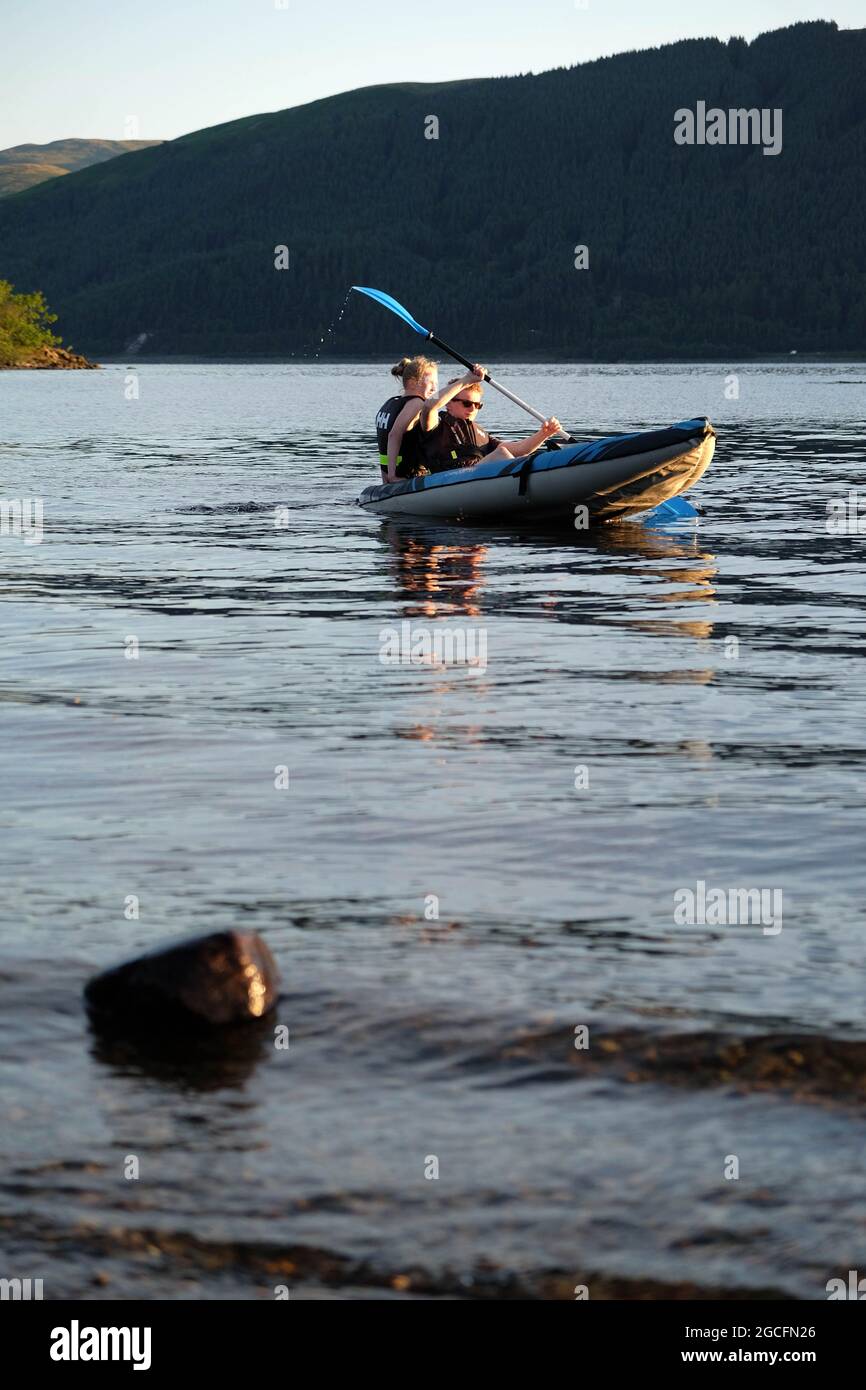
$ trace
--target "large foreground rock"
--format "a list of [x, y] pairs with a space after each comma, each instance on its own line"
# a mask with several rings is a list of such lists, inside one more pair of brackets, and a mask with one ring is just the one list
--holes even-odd
[[218, 1027], [261, 1019], [276, 1003], [279, 979], [277, 969], [269, 948], [258, 934], [227, 931], [198, 937], [165, 946], [102, 973], [90, 980], [85, 989], [85, 999], [94, 1022], [125, 1030], [139, 1030], [143, 1024], [157, 1030], [181, 1026]]

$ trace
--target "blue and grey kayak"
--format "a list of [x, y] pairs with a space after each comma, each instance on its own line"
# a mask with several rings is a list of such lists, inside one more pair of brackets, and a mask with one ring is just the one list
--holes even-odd
[[643, 513], [693, 487], [712, 461], [716, 432], [703, 416], [662, 429], [543, 448], [527, 458], [479, 464], [364, 489], [357, 501], [363, 510], [379, 515], [405, 515], [459, 521], [502, 518], [555, 521], [573, 525], [577, 507], [585, 507], [588, 524], [604, 523]]

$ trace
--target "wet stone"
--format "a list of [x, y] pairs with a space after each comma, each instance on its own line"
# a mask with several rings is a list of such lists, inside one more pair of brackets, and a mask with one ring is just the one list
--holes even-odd
[[224, 931], [161, 946], [145, 955], [112, 968], [90, 979], [85, 989], [85, 1001], [93, 1022], [124, 1031], [150, 1025], [163, 1029], [173, 1027], [215, 1028], [262, 1019], [276, 1004], [279, 980], [276, 964], [267, 945], [258, 934]]

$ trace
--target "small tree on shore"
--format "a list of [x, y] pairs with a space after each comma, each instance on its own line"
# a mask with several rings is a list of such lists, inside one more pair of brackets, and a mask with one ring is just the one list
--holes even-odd
[[61, 338], [51, 332], [49, 325], [56, 322], [57, 315], [50, 312], [41, 292], [27, 294], [15, 293], [12, 284], [0, 279], [0, 366], [13, 366], [25, 360], [42, 347], [53, 347], [60, 344]]

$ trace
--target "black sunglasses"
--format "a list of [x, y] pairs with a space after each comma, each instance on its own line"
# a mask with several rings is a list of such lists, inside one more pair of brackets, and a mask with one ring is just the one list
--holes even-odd
[[474, 408], [480, 411], [483, 407], [483, 402], [476, 401], [466, 398], [456, 397], [455, 402], [465, 406]]

